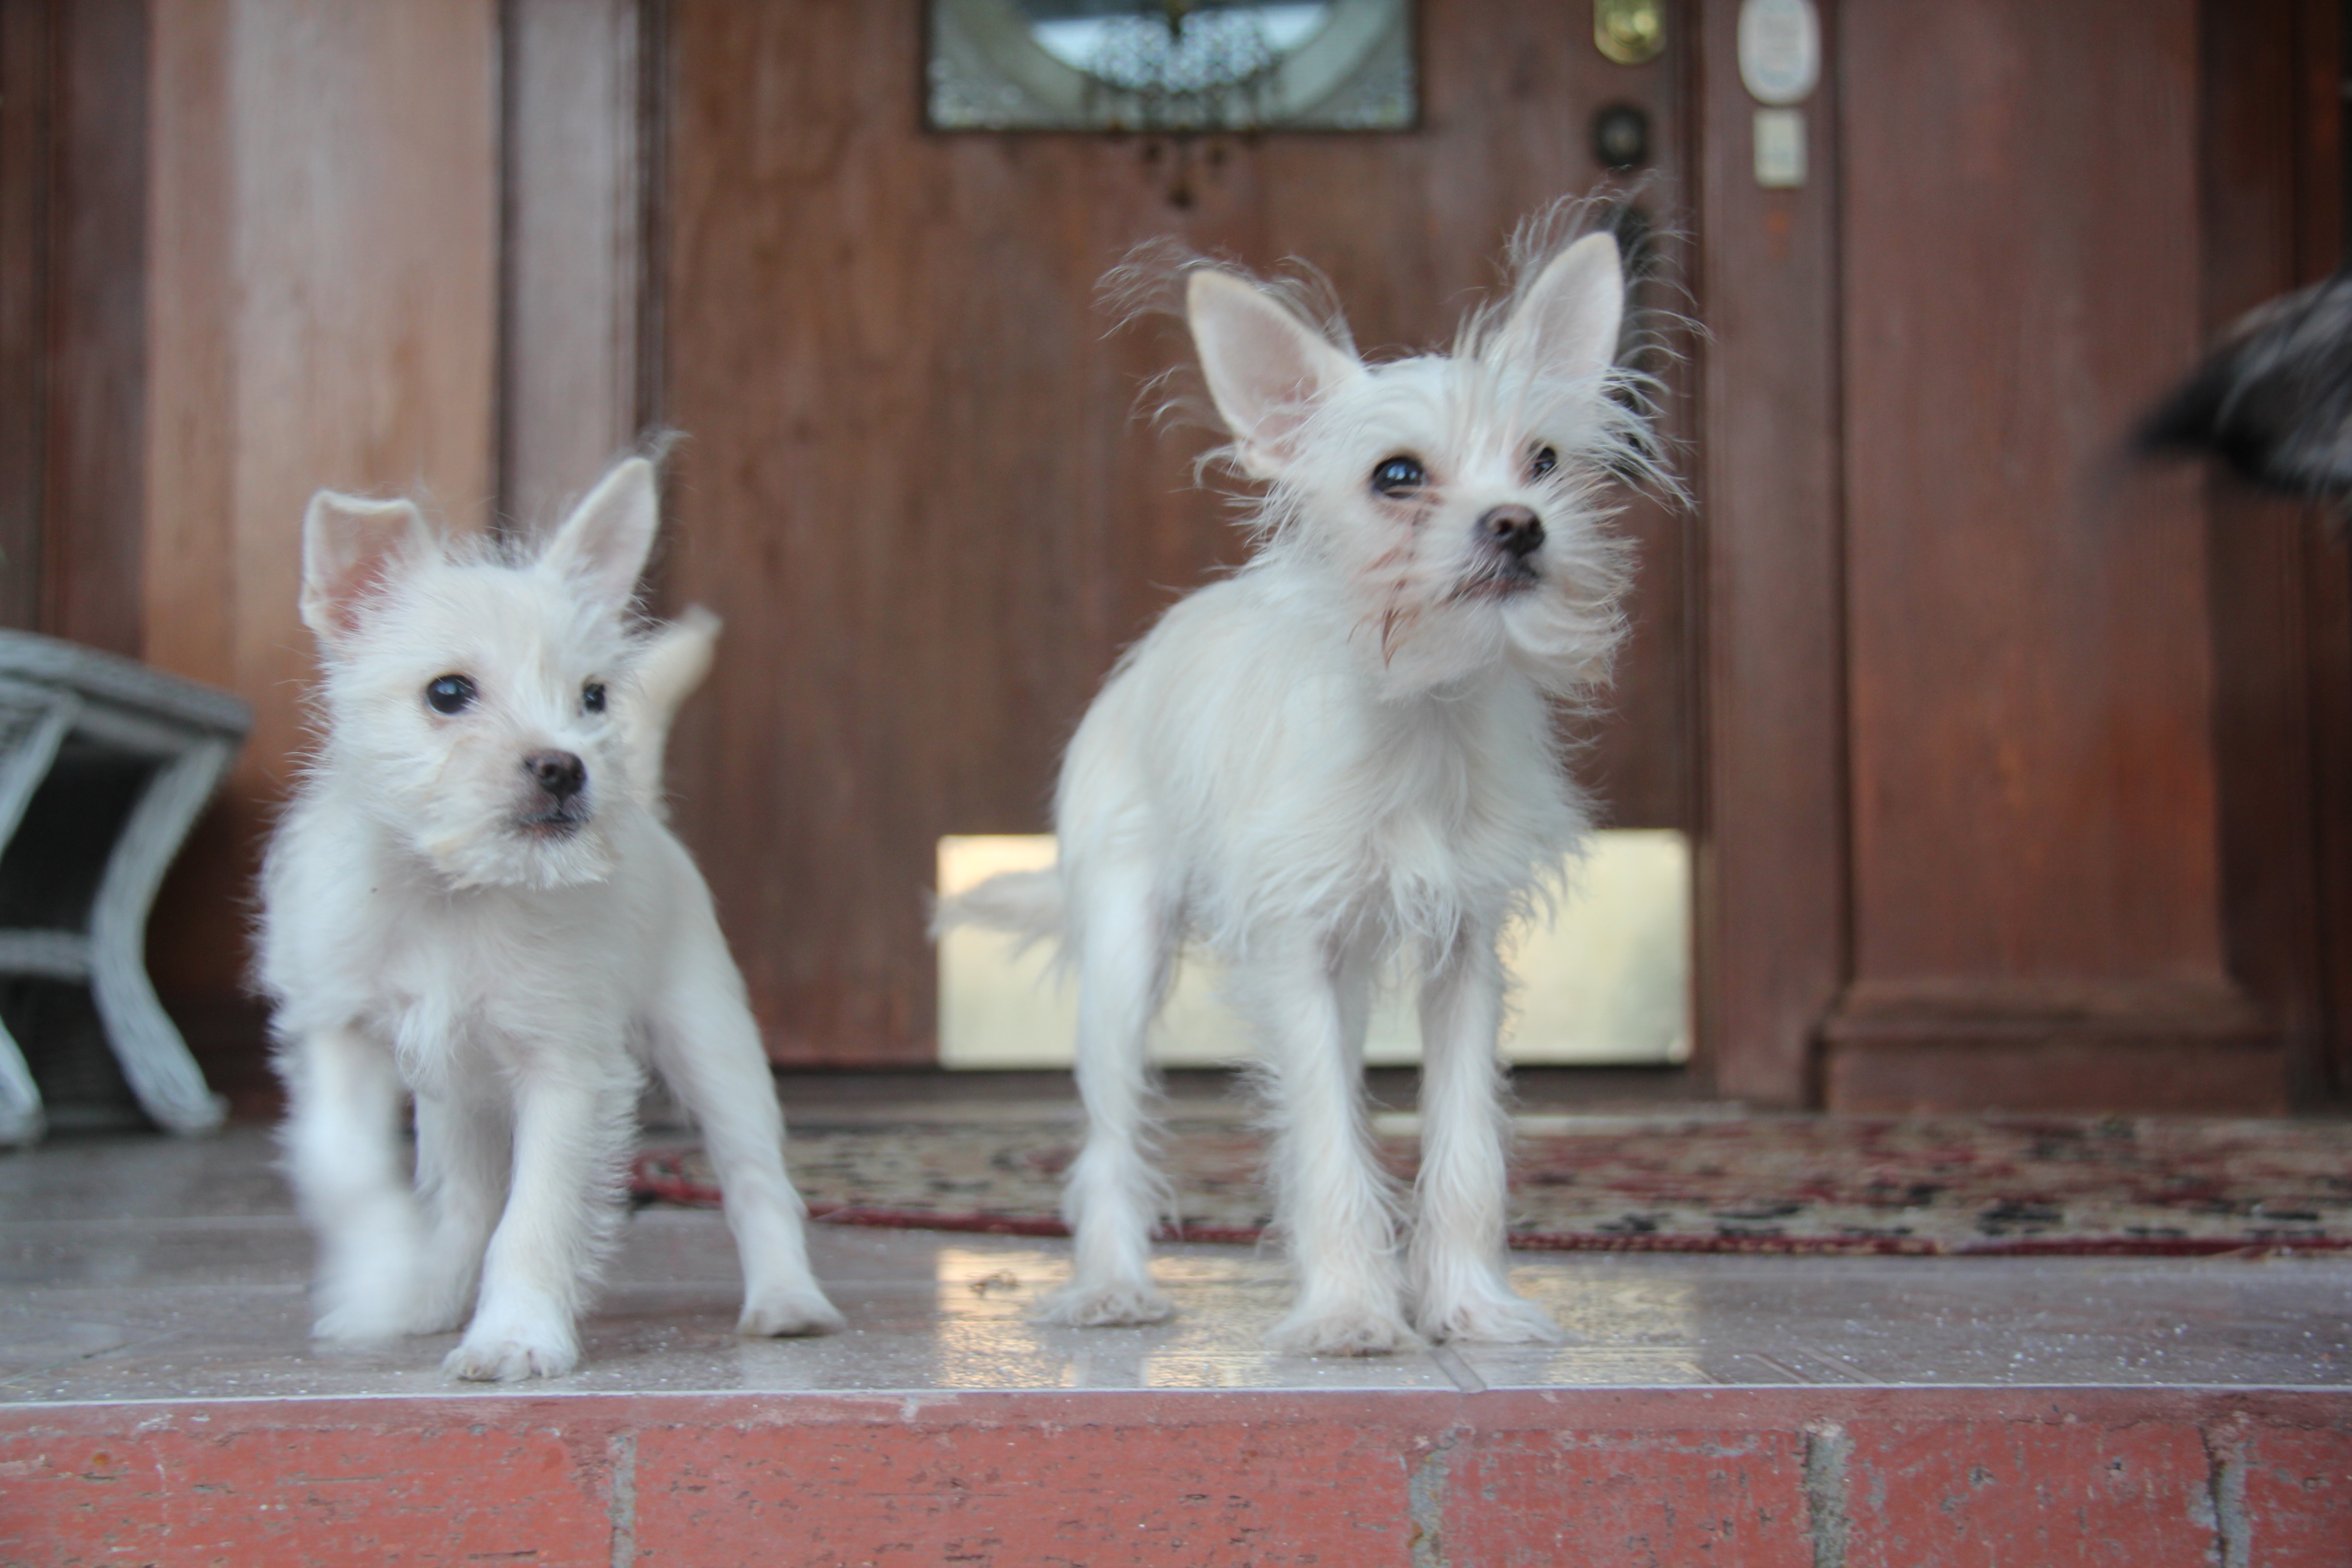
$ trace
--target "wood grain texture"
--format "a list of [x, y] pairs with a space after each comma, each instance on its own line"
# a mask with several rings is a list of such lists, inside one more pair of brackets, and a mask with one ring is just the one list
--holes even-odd
[[[2116, 487], [2114, 457], [2133, 419], [2195, 355], [2201, 340], [2199, 12], [2192, 1], [2093, 0], [2056, 8], [2003, 0], [1934, 8], [1850, 0], [1841, 14], [1844, 118], [1845, 463], [1855, 984], [1829, 1035], [1838, 1051], [1913, 1048], [1939, 1033], [1960, 1045], [2031, 1025], [2042, 1039], [2197, 1039], [2218, 1050], [2265, 1047], [2263, 1024], [2226, 970], [2213, 747], [2215, 676], [2204, 511], [2195, 479], [2176, 474]], [[2241, 1080], [2251, 1100], [2276, 1101], [2276, 1051], [2266, 1051]], [[1948, 1073], [1953, 1104], [1969, 1103], [1977, 1089]]]
[[[2208, 490], [2215, 670], [2214, 728], [2228, 963], [2281, 1038], [2296, 1097], [2307, 1100], [2331, 1090], [2321, 911], [2323, 815], [2347, 809], [2318, 787], [2326, 644], [2315, 637], [2306, 583], [2346, 574], [2341, 548], [2331, 548], [2305, 508], [2254, 495], [2231, 479], [2215, 478]], [[2336, 156], [2316, 164], [2304, 151], [2314, 107], [2300, 80], [2311, 58], [2334, 58], [2333, 38], [2305, 37], [2314, 18], [2338, 13], [2303, 0], [2208, 0], [2201, 5], [2203, 335], [2218, 335], [2249, 310], [2317, 276], [2305, 255], [2309, 227], [2334, 228]], [[2325, 100], [2332, 131], [2334, 92]]]
[[242, 918], [258, 842], [304, 741], [299, 697], [312, 670], [310, 643], [297, 616], [300, 516], [316, 488], [425, 494], [459, 528], [486, 526], [493, 492], [498, 226], [496, 0], [426, 0], [357, 7], [321, 0], [188, 0], [157, 9], [154, 45], [152, 323], [143, 656], [161, 668], [239, 690], [256, 705], [256, 727], [223, 798], [198, 830], [159, 900], [150, 963], [166, 996], [184, 1010], [219, 1009], [236, 998], [245, 964]]
[[[2326, 1047], [2318, 1062], [2296, 1061], [2295, 1087], [2305, 1095], [2324, 1095], [2339, 1105], [2352, 1100], [2352, 553], [2341, 531], [2325, 531], [2310, 517], [2303, 539], [2300, 581], [2308, 732], [2315, 823], [2311, 850], [2318, 884], [2317, 932]], [[2348, 47], [2345, 9], [2336, 0], [2299, 0], [2292, 8], [2294, 75], [2286, 89], [2294, 105], [2292, 226], [2297, 279], [2315, 279], [2344, 265], [2347, 256], [2347, 182], [2352, 176], [2341, 88]], [[2227, 13], [2216, 1], [2207, 25], [2221, 26]]]
[[47, 272], [51, 57], [48, 0], [0, 0], [0, 626], [38, 630], [42, 617], [43, 490], [47, 356]]
[[639, 354], [646, 250], [641, 54], [642, 0], [509, 0], [503, 9], [504, 238], [501, 316], [499, 512], [510, 521], [534, 527], [559, 516], [640, 433], [643, 424]]
[[148, 410], [147, 321], [149, 123], [146, 118], [150, 9], [147, 0], [92, 0], [52, 9], [51, 169], [47, 212], [50, 249], [45, 289], [49, 359], [44, 402], [42, 630], [91, 646], [136, 657], [142, 638], [142, 588], [146, 567], [141, 542], [146, 477], [142, 436]]
[[[1132, 416], [1142, 381], [1187, 355], [1181, 333], [1156, 321], [1114, 333], [1091, 301], [1097, 278], [1137, 241], [1166, 235], [1264, 269], [1298, 254], [1328, 274], [1364, 345], [1421, 345], [1444, 338], [1520, 215], [1598, 179], [1586, 148], [1590, 112], [1611, 97], [1648, 101], [1669, 172], [1682, 160], [1675, 62], [1622, 71], [1592, 51], [1585, 13], [1527, 1], [1433, 0], [1423, 7], [1424, 129], [1406, 136], [1284, 135], [1186, 148], [1192, 205], [1171, 205], [1177, 150], [1108, 137], [922, 133], [918, 6], [673, 4], [666, 347], [667, 417], [689, 436], [677, 462], [669, 597], [709, 601], [729, 620], [721, 668], [681, 723], [670, 757], [680, 825], [708, 869], [775, 1055], [791, 1062], [931, 1060], [934, 965], [921, 924], [938, 835], [1042, 829], [1059, 749], [1113, 658], [1175, 595], [1240, 556], [1225, 502], [1190, 485], [1202, 432], [1160, 435]], [[1614, 820], [1680, 826], [1690, 816], [1684, 521], [1648, 509], [1628, 518], [1644, 552], [1636, 647], [1591, 761]]]
[[1837, 1], [1824, 5], [1824, 86], [1805, 104], [1811, 178], [1799, 189], [1760, 189], [1753, 176], [1751, 100], [1736, 69], [1738, 0], [1706, 0], [1699, 46], [1702, 247], [1698, 300], [1710, 331], [1703, 346], [1702, 510], [1706, 523], [1706, 818], [1697, 859], [1699, 1056], [1719, 1092], [1765, 1105], [1804, 1105], [1814, 1098], [1814, 1036], [1847, 977], [1847, 910], [1839, 368]]

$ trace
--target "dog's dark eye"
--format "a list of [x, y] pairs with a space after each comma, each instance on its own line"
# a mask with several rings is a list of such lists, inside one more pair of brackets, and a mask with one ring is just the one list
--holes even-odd
[[582, 702], [584, 710], [591, 713], [603, 713], [606, 706], [606, 688], [603, 683], [591, 681], [583, 687]]
[[1540, 478], [1549, 473], [1557, 467], [1559, 459], [1556, 450], [1548, 445], [1538, 448], [1528, 460], [1528, 478], [1533, 479]]
[[476, 684], [470, 678], [461, 674], [448, 674], [435, 679], [425, 689], [425, 701], [434, 710], [446, 715], [453, 715], [462, 711], [472, 704], [478, 694]]
[[1394, 499], [1401, 499], [1417, 492], [1426, 483], [1426, 471], [1419, 460], [1408, 455], [1396, 455], [1386, 458], [1373, 469], [1370, 484], [1381, 494]]

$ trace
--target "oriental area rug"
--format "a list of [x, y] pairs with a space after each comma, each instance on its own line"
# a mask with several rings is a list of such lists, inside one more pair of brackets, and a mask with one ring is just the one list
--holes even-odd
[[[1518, 1249], [1836, 1254], [2177, 1256], [2352, 1250], [2352, 1121], [2147, 1118], [1966, 1117], [1907, 1118], [1745, 1115], [1735, 1117], [1523, 1117], [1512, 1160], [1512, 1245]], [[787, 1154], [795, 1182], [820, 1222], [1036, 1236], [1067, 1234], [1057, 1215], [1059, 1182], [1078, 1147], [1068, 1121], [793, 1125]], [[1166, 1239], [1249, 1243], [1267, 1228], [1261, 1137], [1229, 1120], [1169, 1122], [1162, 1157], [1181, 1216]], [[653, 1147], [637, 1157], [632, 1184], [636, 1202], [715, 1205], [718, 1187], [698, 1149]], [[1383, 1117], [1380, 1149], [1400, 1181], [1410, 1181], [1418, 1149], [1411, 1117]]]

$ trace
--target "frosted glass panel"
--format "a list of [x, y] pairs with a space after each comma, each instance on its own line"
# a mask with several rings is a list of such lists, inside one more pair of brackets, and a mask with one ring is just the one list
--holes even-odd
[[[1517, 984], [1503, 1055], [1513, 1063], [1531, 1065], [1659, 1065], [1688, 1058], [1689, 862], [1685, 837], [1673, 830], [1611, 830], [1597, 834], [1554, 921], [1545, 927], [1516, 928], [1506, 936], [1505, 960]], [[949, 933], [940, 945], [940, 1060], [948, 1068], [1052, 1068], [1070, 1065], [1075, 1028], [1074, 988], [1061, 977], [1046, 943], [1021, 952], [1015, 938], [964, 928]], [[1211, 1066], [1239, 1060], [1249, 1053], [1240, 1023], [1218, 998], [1215, 965], [1188, 952], [1151, 1047], [1155, 1060], [1169, 1066]], [[1000, 870], [1050, 866], [1055, 854], [1050, 836], [944, 837], [939, 847], [939, 888], [956, 892]], [[1366, 1055], [1374, 1066], [1418, 1063], [1420, 1044], [1410, 984], [1390, 984], [1375, 1009]]]

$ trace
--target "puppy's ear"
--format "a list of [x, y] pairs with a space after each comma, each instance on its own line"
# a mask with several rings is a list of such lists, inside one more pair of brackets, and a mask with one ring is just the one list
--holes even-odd
[[630, 600], [653, 543], [657, 527], [657, 496], [654, 467], [646, 459], [633, 457], [613, 467], [560, 528], [543, 553], [542, 561], [593, 595], [617, 606]]
[[321, 490], [312, 498], [306, 513], [303, 540], [303, 582], [299, 602], [301, 619], [322, 643], [336, 644], [356, 630], [363, 602], [380, 588], [389, 569], [401, 556], [429, 552], [435, 546], [434, 531], [409, 500], [376, 500]]
[[1338, 349], [1264, 290], [1227, 273], [1204, 267], [1191, 273], [1187, 285], [1187, 314], [1204, 374], [1216, 406], [1234, 437], [1239, 463], [1255, 478], [1272, 479], [1297, 458], [1299, 433], [1321, 398], [1364, 372], [1356, 360]]
[[1578, 240], [1550, 260], [1523, 291], [1507, 323], [1493, 342], [1490, 353], [1494, 363], [1542, 369], [1549, 374], [1578, 379], [1602, 375], [1614, 362], [1624, 303], [1624, 289], [1616, 241], [1609, 233], [1593, 233]]

